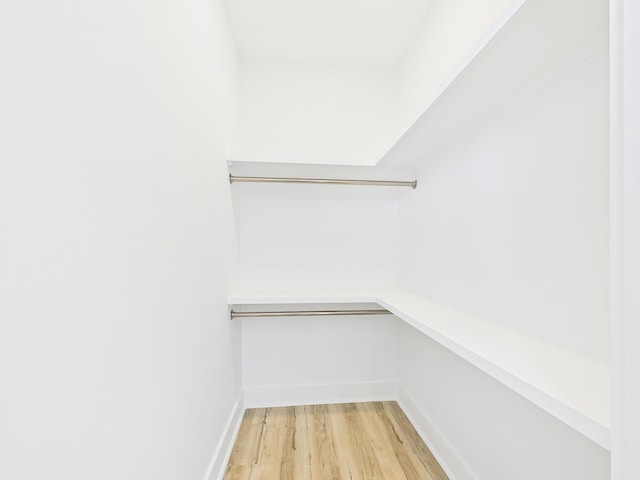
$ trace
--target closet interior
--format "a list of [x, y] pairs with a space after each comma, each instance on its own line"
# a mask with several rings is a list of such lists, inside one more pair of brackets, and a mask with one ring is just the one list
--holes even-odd
[[[229, 295], [245, 407], [281, 406], [396, 399], [452, 479], [605, 479], [609, 476], [610, 420], [609, 311], [609, 119], [608, 3], [602, 0], [514, 1], [504, 8], [433, 88], [422, 90], [421, 109], [407, 108], [396, 116], [397, 132], [381, 155], [358, 162], [332, 155], [299, 157], [295, 142], [266, 129], [228, 154], [230, 179], [249, 178], [248, 184], [234, 181], [231, 187], [239, 255], [239, 275]], [[340, 316], [267, 315], [275, 311], [340, 311]], [[300, 179], [355, 179], [357, 184], [300, 184]], [[342, 315], [370, 309], [385, 309], [393, 315]], [[416, 189], [374, 184], [378, 181], [416, 183]], [[262, 145], [267, 162], [256, 155]]]
[[20, 480], [223, 480], [232, 452], [246, 411], [251, 431], [272, 422], [250, 445], [258, 452], [262, 438], [294, 439], [293, 431], [280, 432], [283, 412], [306, 419], [313, 441], [325, 440], [322, 415], [341, 410], [355, 418], [375, 417], [374, 427], [394, 451], [404, 437], [414, 450], [430, 450], [449, 480], [640, 480], [640, 146], [640, 2], [632, 0], [374, 0], [31, 0], [2, 2], [0, 22], [0, 479]]

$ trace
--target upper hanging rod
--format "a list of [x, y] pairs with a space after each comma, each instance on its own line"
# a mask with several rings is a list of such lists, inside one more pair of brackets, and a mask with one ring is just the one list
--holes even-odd
[[271, 177], [236, 176], [229, 174], [230, 183], [243, 182], [286, 183], [321, 184], [352, 185], [394, 186], [409, 187], [415, 189], [417, 185], [417, 180], [411, 181], [366, 180], [346, 179], [331, 179], [309, 178], [293, 178]]
[[254, 317], [286, 317], [309, 316], [337, 316], [360, 315], [369, 315], [390, 314], [389, 310], [381, 309], [363, 309], [361, 310], [310, 310], [288, 311], [272, 311], [266, 312], [262, 311], [246, 312], [237, 312], [232, 309], [230, 315], [231, 319], [237, 318]]

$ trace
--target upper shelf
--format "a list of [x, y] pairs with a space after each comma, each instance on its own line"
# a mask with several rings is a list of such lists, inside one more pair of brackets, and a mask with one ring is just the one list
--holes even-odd
[[378, 166], [414, 168], [420, 162], [451, 142], [504, 111], [517, 101], [526, 97], [571, 67], [608, 44], [608, 0], [517, 0], [453, 72], [428, 102], [423, 112], [408, 129], [387, 151], [378, 162]]
[[390, 168], [369, 166], [355, 165], [312, 164], [302, 163], [284, 163], [261, 161], [247, 161], [236, 159], [232, 160], [228, 159], [229, 174], [240, 176], [262, 176], [285, 177], [316, 177], [358, 178], [374, 180], [399, 180], [403, 181], [412, 180], [412, 172], [406, 169], [391, 167]]
[[385, 289], [380, 291], [301, 289], [283, 292], [275, 291], [255, 291], [235, 292], [229, 296], [229, 305], [297, 304], [349, 304], [376, 303], [385, 308], [401, 319], [565, 423], [605, 448], [609, 448], [610, 443], [609, 394], [609, 370], [607, 365], [575, 352], [569, 351], [479, 318], [464, 314], [404, 291], [396, 289]]
[[366, 291], [354, 289], [320, 289], [315, 288], [311, 289], [289, 289], [285, 291], [279, 290], [262, 290], [247, 289], [234, 291], [229, 294], [227, 302], [231, 305], [259, 305], [282, 304], [340, 304], [363, 303], [377, 303], [379, 298], [370, 291]]

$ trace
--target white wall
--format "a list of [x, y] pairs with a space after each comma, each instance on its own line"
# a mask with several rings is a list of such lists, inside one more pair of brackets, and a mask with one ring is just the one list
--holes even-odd
[[437, 0], [430, 6], [423, 24], [396, 68], [370, 68], [316, 63], [286, 62], [246, 59], [241, 62], [239, 105], [236, 136], [229, 154], [230, 158], [263, 161], [365, 165], [373, 165], [422, 110], [440, 85], [508, 6], [515, 2], [511, 0], [495, 0], [480, 2], [469, 0], [444, 1]]
[[151, 2], [142, 0], [84, 2], [72, 0], [53, 2], [31, 0], [3, 4], [0, 24], [0, 368], [0, 479], [203, 479], [238, 394], [232, 374], [230, 336], [226, 303], [227, 276], [234, 254], [230, 196], [223, 155], [227, 115], [232, 97], [234, 61], [220, 1]]
[[517, 3], [512, 0], [485, 0], [481, 2], [474, 0], [436, 0], [432, 4], [418, 33], [407, 50], [398, 70], [398, 74], [401, 96], [401, 123], [403, 128], [407, 128], [424, 109], [439, 87], [510, 4]]
[[418, 428], [424, 432], [443, 463], [457, 480], [604, 480], [609, 478], [609, 453], [604, 449], [511, 390], [488, 376], [456, 355], [405, 324], [402, 328], [398, 345], [398, 368], [402, 402]]
[[435, 157], [427, 159], [418, 177], [419, 186], [414, 195], [405, 197], [401, 208], [400, 282], [403, 287], [436, 301], [606, 361], [608, 356], [608, 57], [603, 50], [564, 74], [499, 118]]
[[323, 65], [315, 64], [245, 61], [241, 62], [237, 139], [230, 153], [231, 157], [262, 161], [267, 160], [288, 162], [368, 165], [373, 164], [392, 140], [398, 129], [398, 93], [396, 76], [393, 69]]
[[[247, 404], [251, 406], [310, 404], [394, 398], [397, 384], [396, 347], [396, 334], [399, 324], [395, 317], [388, 315], [370, 316], [295, 317], [287, 318], [244, 318], [237, 321], [242, 323], [242, 378]], [[380, 308], [371, 304], [333, 305], [295, 305], [297, 310]], [[256, 306], [255, 310], [281, 310], [280, 306]]]
[[640, 223], [640, 143], [637, 133], [640, 128], [640, 63], [637, 53], [640, 46], [640, 33], [637, 28], [640, 17], [640, 5], [636, 2], [624, 0], [611, 1], [612, 61], [612, 131], [611, 169], [612, 179], [612, 309], [613, 411], [612, 442], [612, 480], [632, 480], [640, 477], [640, 414], [637, 407], [640, 402], [640, 325], [638, 321], [640, 314]]
[[362, 288], [392, 285], [396, 280], [398, 253], [398, 195], [403, 194], [392, 187], [361, 187], [322, 185], [234, 184], [232, 189], [240, 256], [240, 287], [247, 289]]

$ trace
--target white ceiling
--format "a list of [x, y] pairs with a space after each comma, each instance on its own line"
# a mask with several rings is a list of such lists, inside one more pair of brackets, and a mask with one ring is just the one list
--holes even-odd
[[424, 20], [432, 0], [225, 0], [231, 24], [241, 57], [250, 59], [343, 64], [361, 66], [394, 67], [398, 65], [415, 34]]

